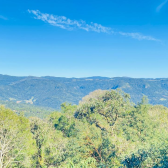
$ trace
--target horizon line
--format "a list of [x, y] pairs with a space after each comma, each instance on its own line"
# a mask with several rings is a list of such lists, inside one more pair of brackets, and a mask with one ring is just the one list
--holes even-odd
[[0, 76], [4, 76], [17, 77], [23, 77], [27, 78], [25, 77], [41, 78], [51, 77], [56, 78], [61, 78], [74, 79], [78, 79], [93, 78], [110, 78], [108, 79], [115, 78], [124, 78], [139, 79], [168, 79], [168, 77], [155, 77], [157, 78], [151, 77], [138, 77], [122, 76], [115, 76], [111, 77], [107, 76], [91, 76], [77, 77], [73, 77], [57, 76], [47, 75], [43, 76], [29, 75], [14, 75], [4, 74], [0, 74]]

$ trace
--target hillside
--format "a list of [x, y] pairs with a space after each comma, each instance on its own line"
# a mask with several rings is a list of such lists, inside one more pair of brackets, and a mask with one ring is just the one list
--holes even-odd
[[31, 104], [23, 103], [19, 103], [19, 104], [14, 101], [6, 101], [0, 100], [0, 104], [6, 107], [6, 108], [10, 108], [12, 110], [17, 114], [24, 114], [25, 117], [37, 117], [41, 118], [41, 119], [46, 117], [48, 115], [54, 111], [55, 111], [55, 109], [47, 107], [38, 106]]
[[120, 88], [125, 92], [130, 94], [133, 102], [136, 103], [141, 99], [143, 95], [147, 95], [149, 99], [149, 103], [154, 104], [152, 105], [158, 104], [162, 104], [168, 107], [168, 78], [162, 79], [163, 78], [155, 79], [151, 79], [120, 77], [111, 78], [103, 77], [99, 77], [77, 78], [70, 78], [52, 77], [48, 76], [44, 77], [31, 77], [33, 76], [25, 77], [19, 77], [3, 75], [0, 75], [0, 100], [5, 101], [12, 101], [17, 104], [24, 103], [30, 104], [38, 106], [48, 107], [56, 109], [60, 109], [60, 104], [64, 102], [68, 102], [73, 104], [77, 104], [84, 96], [97, 89], [108, 90]]

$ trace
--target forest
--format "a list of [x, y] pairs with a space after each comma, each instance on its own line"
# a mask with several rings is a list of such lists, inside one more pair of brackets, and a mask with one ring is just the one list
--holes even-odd
[[79, 103], [78, 105], [74, 105], [65, 103], [61, 104], [61, 110], [50, 113], [43, 119], [36, 117], [25, 117], [23, 112], [16, 114], [15, 112], [2, 106], [0, 108], [0, 168], [112, 168], [164, 168], [168, 167], [168, 108], [161, 105], [152, 105], [148, 104], [148, 98], [144, 95], [140, 102], [136, 104], [133, 103], [129, 94], [128, 94], [118, 89], [109, 91], [103, 90], [97, 90], [84, 97]]
[[[41, 77], [29, 76], [22, 77], [5, 75], [0, 75], [0, 104], [4, 104], [8, 108], [19, 111], [24, 111], [26, 116], [30, 116], [30, 114], [34, 113], [34, 116], [37, 116], [42, 119], [45, 115], [38, 113], [34, 111], [43, 111], [42, 109], [45, 109], [45, 111], [49, 111], [60, 110], [60, 105], [65, 102], [73, 104], [77, 104], [82, 98], [95, 90], [101, 89], [102, 90], [121, 89], [125, 92], [130, 94], [132, 101], [137, 104], [141, 99], [143, 95], [148, 95], [149, 103], [153, 105], [160, 104], [168, 107], [168, 78], [140, 78], [120, 77], [116, 77], [112, 78], [97, 76], [98, 77], [75, 78], [54, 77], [48, 76]], [[38, 107], [40, 107], [40, 109], [34, 109]], [[29, 108], [26, 104], [30, 105]], [[33, 107], [34, 104], [37, 107]]]

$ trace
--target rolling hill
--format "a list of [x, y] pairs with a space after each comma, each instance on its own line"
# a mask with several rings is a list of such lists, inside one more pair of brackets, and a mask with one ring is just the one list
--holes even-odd
[[149, 103], [154, 104], [162, 104], [168, 107], [168, 78], [159, 78], [155, 79], [149, 78], [140, 78], [118, 77], [113, 78], [101, 77], [75, 78], [52, 77], [48, 76], [42, 77], [35, 77], [31, 76], [25, 77], [20, 77], [4, 75], [0, 75], [0, 96], [1, 104], [5, 101], [8, 105], [12, 100], [16, 105], [23, 104], [28, 104], [38, 106], [47, 107], [59, 110], [61, 103], [66, 102], [74, 104], [78, 104], [79, 101], [86, 95], [93, 91], [98, 89], [107, 90], [115, 89], [119, 88], [131, 95], [131, 100], [135, 103], [141, 100], [142, 96], [145, 95], [149, 97]]

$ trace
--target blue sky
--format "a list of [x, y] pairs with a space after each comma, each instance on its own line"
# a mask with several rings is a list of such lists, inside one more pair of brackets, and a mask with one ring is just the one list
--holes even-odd
[[25, 76], [29, 75], [38, 76], [51, 76], [74, 77], [99, 76], [103, 76], [114, 77], [118, 76], [141, 77], [150, 77], [154, 78], [163, 77], [168, 77], [168, 0], [143, 0], [139, 1], [131, 0], [100, 0], [60, 0], [27, 0], [23, 1], [19, 0], [0, 0], [0, 74], [4, 74], [20, 76]]

